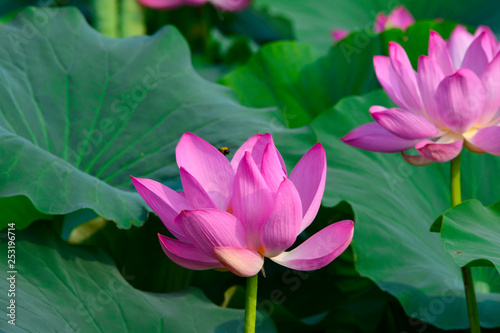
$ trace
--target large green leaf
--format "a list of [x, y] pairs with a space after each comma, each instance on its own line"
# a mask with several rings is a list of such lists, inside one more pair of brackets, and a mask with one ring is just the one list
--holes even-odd
[[[159, 294], [142, 292], [130, 286], [126, 280], [132, 280], [136, 277], [123, 269], [121, 275], [110, 258], [102, 251], [93, 247], [75, 246], [64, 243], [48, 225], [37, 222], [26, 230], [16, 232], [16, 255], [15, 294], [16, 326], [7, 323], [10, 318], [3, 314], [0, 323], [0, 328], [13, 332], [126, 332], [130, 331], [147, 332], [237, 332], [241, 325], [244, 314], [243, 310], [224, 309], [212, 304], [197, 288], [170, 294]], [[259, 316], [261, 320], [258, 328], [259, 332], [275, 332], [273, 324], [267, 317]], [[5, 310], [11, 301], [6, 291], [0, 297], [0, 306]], [[4, 278], [0, 282], [2, 290], [9, 290], [10, 281]], [[12, 271], [7, 266], [7, 260], [2, 260], [0, 268], [3, 272]], [[3, 253], [7, 253], [7, 242], [3, 241], [0, 247]], [[5, 229], [1, 236], [7, 237]]]
[[[278, 105], [283, 111], [287, 120], [291, 127], [298, 127], [308, 123], [319, 112], [326, 108], [317, 104], [324, 104], [324, 98], [313, 99], [308, 93], [311, 88], [303, 85], [300, 79], [304, 67], [313, 63], [317, 58], [312, 49], [309, 45], [292, 42], [279, 42], [262, 47], [249, 63], [224, 77], [220, 82], [226, 85], [234, 87], [237, 91], [245, 91], [241, 96], [241, 100], [244, 105], [251, 105], [255, 107]], [[310, 85], [316, 85], [318, 81], [311, 81]]]
[[16, 196], [5, 198], [0, 199], [0, 211], [3, 212], [2, 220], [9, 222], [7, 223], [17, 222], [16, 228], [23, 229], [30, 225], [34, 221], [39, 219], [43, 219], [47, 220], [51, 218], [51, 216], [40, 213], [33, 205], [30, 200], [26, 197], [21, 195], [22, 196]]
[[399, 1], [385, 0], [361, 0], [357, 1], [345, 0], [303, 1], [273, 0], [255, 0], [255, 6], [267, 6], [271, 14], [280, 15], [291, 20], [298, 40], [306, 42], [321, 50], [325, 50], [333, 42], [329, 31], [340, 28], [351, 30], [363, 31], [364, 36], [371, 36], [375, 18], [378, 12], [387, 13], [399, 4], [403, 4], [410, 10], [417, 20], [439, 18], [471, 25], [478, 25], [483, 24], [491, 26], [496, 33], [500, 33], [500, 11], [496, 0], [481, 0], [477, 1], [459, 0], [425, 1], [403, 0]]
[[[0, 174], [0, 198], [23, 195], [29, 198], [39, 211], [46, 214], [65, 214], [88, 207], [107, 219], [115, 220], [121, 228], [141, 224], [147, 213], [145, 204], [133, 189], [129, 176], [150, 177], [179, 189], [178, 172], [174, 156], [175, 145], [184, 132], [194, 132], [215, 145], [236, 146], [257, 132], [283, 129], [283, 120], [278, 111], [249, 109], [239, 105], [232, 90], [209, 82], [198, 76], [191, 66], [189, 50], [181, 35], [173, 28], [166, 28], [154, 35], [122, 39], [112, 39], [104, 37], [93, 30], [75, 8], [42, 9], [28, 8], [11, 23], [0, 28]], [[0, 228], [9, 222], [2, 213]]]
[[477, 266], [489, 266], [494, 265], [500, 273], [500, 201], [489, 207], [484, 207], [480, 201], [476, 200], [469, 200], [461, 204], [446, 211], [439, 219], [441, 226], [441, 237], [444, 242], [446, 250], [461, 268], [468, 265]]
[[418, 22], [404, 34], [399, 30], [395, 29], [373, 36], [366, 36], [359, 33], [354, 33], [331, 48], [326, 55], [321, 56], [309, 45], [298, 42], [277, 42], [262, 47], [245, 66], [237, 69], [219, 80], [224, 84], [235, 88], [240, 93], [242, 104], [252, 107], [263, 107], [276, 106], [280, 108], [290, 127], [299, 127], [308, 124], [323, 111], [331, 107], [342, 98], [350, 95], [366, 93], [380, 86], [376, 78], [372, 60], [374, 55], [387, 54], [389, 41], [398, 41], [406, 49], [412, 62], [416, 64], [419, 56], [426, 53], [430, 28], [439, 32], [446, 38], [455, 25], [449, 22], [438, 23], [434, 22]]
[[[338, 139], [357, 126], [372, 121], [368, 111], [370, 105], [381, 105], [389, 107], [393, 104], [383, 91], [376, 91], [361, 97], [352, 97], [343, 100], [333, 109], [319, 116], [311, 125], [326, 149], [328, 161], [328, 175], [323, 205], [332, 206], [345, 199], [352, 205], [356, 217], [355, 234], [353, 245], [356, 257], [356, 267], [361, 274], [372, 279], [383, 289], [397, 297], [409, 315], [446, 329], [467, 327], [468, 323], [460, 269], [444, 249], [438, 234], [429, 232], [430, 226], [436, 217], [445, 211], [450, 205], [448, 164], [435, 164], [425, 167], [409, 166], [399, 155], [367, 152], [346, 145]], [[494, 156], [464, 153], [464, 174], [478, 176], [473, 187], [480, 190], [475, 193], [467, 190], [471, 185], [470, 179], [465, 179], [465, 198], [476, 197], [487, 203], [491, 203], [500, 198], [500, 188], [489, 185], [498, 183], [498, 171], [489, 178], [478, 177], [482, 170], [500, 170], [500, 159]], [[486, 327], [500, 326], [500, 293], [488, 293], [479, 291], [478, 295], [479, 309], [482, 325]], [[480, 282], [484, 284], [499, 283], [497, 278]]]

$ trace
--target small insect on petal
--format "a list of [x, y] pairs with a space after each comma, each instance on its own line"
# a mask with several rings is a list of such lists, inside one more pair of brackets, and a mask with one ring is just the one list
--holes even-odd
[[220, 148], [219, 149], [219, 150], [222, 154], [226, 156], [226, 155], [230, 154], [230, 149], [226, 147], [222, 147]]

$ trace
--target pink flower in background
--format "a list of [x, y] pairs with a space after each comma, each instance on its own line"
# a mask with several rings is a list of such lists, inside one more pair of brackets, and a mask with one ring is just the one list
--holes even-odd
[[[408, 26], [412, 25], [416, 21], [412, 15], [404, 6], [400, 5], [395, 8], [387, 15], [382, 12], [378, 13], [375, 19], [373, 31], [379, 33], [392, 28], [399, 28], [402, 30], [406, 30]], [[344, 38], [349, 34], [349, 30], [340, 29], [336, 29], [331, 31], [332, 39], [336, 42]]]
[[[386, 92], [398, 107], [388, 108], [381, 106], [372, 106], [369, 110], [375, 122], [362, 125], [346, 135], [342, 140], [352, 146], [371, 151], [392, 153], [401, 152], [406, 161], [414, 165], [424, 165], [436, 162], [446, 162], [457, 156], [465, 145], [470, 151], [482, 153], [486, 152], [500, 156], [500, 64], [499, 45], [495, 36], [488, 27], [480, 26], [472, 36], [463, 26], [456, 26], [447, 43], [437, 32], [431, 31], [430, 35], [428, 56], [420, 56], [418, 64], [418, 72], [414, 71], [405, 51], [399, 44], [391, 42], [389, 46], [389, 56], [374, 56], [374, 63], [376, 74], [380, 83]], [[403, 152], [414, 147], [419, 155], [409, 155]]]
[[334, 41], [337, 42], [343, 39], [349, 35], [350, 31], [345, 29], [335, 29], [331, 31], [331, 35]]
[[343, 221], [329, 225], [289, 252], [283, 252], [293, 245], [298, 235], [311, 224], [319, 209], [324, 190], [326, 177], [326, 157], [323, 147], [318, 143], [305, 154], [288, 177], [283, 159], [275, 146], [270, 134], [252, 136], [238, 149], [230, 163], [220, 151], [194, 134], [185, 133], [176, 147], [176, 156], [184, 191], [179, 193], [153, 180], [132, 177], [133, 182], [140, 195], [163, 222], [167, 228], [177, 239], [159, 235], [160, 242], [165, 253], [171, 260], [184, 267], [195, 270], [226, 268], [240, 276], [252, 276], [259, 272], [266, 257], [284, 266], [298, 270], [315, 270], [327, 265], [345, 250], [351, 242], [353, 234], [353, 221]]
[[211, 3], [215, 7], [224, 11], [231, 12], [235, 12], [240, 11], [244, 9], [250, 5], [251, 0], [137, 0], [143, 5], [151, 8], [165, 10], [169, 10], [184, 6], [198, 7], [203, 5], [207, 3]]
[[416, 21], [412, 15], [404, 6], [400, 5], [393, 9], [393, 11], [387, 15], [382, 12], [377, 15], [375, 20], [374, 27], [375, 32], [379, 33], [392, 28], [399, 28], [402, 30], [406, 30], [408, 26], [412, 25]]

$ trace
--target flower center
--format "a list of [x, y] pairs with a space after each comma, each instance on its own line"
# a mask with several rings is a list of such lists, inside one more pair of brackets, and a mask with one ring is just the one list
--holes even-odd
[[459, 134], [450, 130], [448, 130], [442, 135], [436, 138], [438, 139], [434, 141], [437, 143], [445, 144], [452, 143], [458, 141], [463, 140], [463, 135], [461, 134]]
[[474, 127], [472, 128], [466, 132], [462, 134], [464, 138], [468, 140], [474, 136], [478, 131], [478, 128]]

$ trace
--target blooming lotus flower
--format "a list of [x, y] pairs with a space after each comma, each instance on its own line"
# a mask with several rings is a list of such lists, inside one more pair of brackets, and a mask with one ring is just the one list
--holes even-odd
[[231, 12], [235, 12], [240, 11], [244, 9], [250, 5], [251, 0], [137, 0], [143, 5], [151, 8], [165, 10], [169, 10], [184, 6], [199, 7], [209, 2], [215, 7], [224, 11]]
[[[388, 95], [399, 107], [387, 108], [380, 106], [372, 106], [369, 110], [375, 122], [362, 125], [346, 135], [342, 140], [352, 146], [371, 151], [392, 153], [400, 151], [406, 161], [414, 165], [425, 165], [435, 162], [446, 162], [456, 157], [461, 151], [463, 146], [474, 152], [500, 155], [500, 64], [499, 45], [491, 29], [481, 26], [472, 35], [462, 26], [457, 26], [446, 43], [438, 33], [431, 31], [430, 36], [428, 56], [422, 55], [419, 59], [417, 73], [412, 67], [406, 53], [400, 45], [392, 42], [389, 46], [389, 57], [381, 56], [374, 56], [374, 67], [379, 81]], [[419, 155], [408, 155], [404, 151], [414, 147]]]
[[[412, 25], [416, 21], [412, 15], [404, 6], [401, 5], [396, 7], [387, 15], [382, 12], [378, 13], [375, 19], [373, 31], [379, 33], [392, 28], [399, 28], [402, 30], [406, 30], [408, 26]], [[344, 29], [334, 29], [331, 33], [333, 40], [336, 42], [346, 37], [349, 33], [349, 31]]]
[[153, 180], [132, 178], [134, 184], [140, 195], [163, 222], [176, 239], [159, 234], [159, 239], [164, 252], [171, 260], [184, 267], [195, 270], [214, 269], [227, 269], [240, 276], [253, 276], [262, 269], [265, 256], [288, 268], [305, 271], [319, 269], [331, 262], [347, 248], [353, 236], [353, 221], [344, 221], [329, 225], [289, 252], [284, 252], [295, 242], [297, 235], [310, 225], [318, 212], [325, 186], [326, 172], [326, 159], [323, 147], [318, 143], [305, 154], [288, 177], [283, 159], [275, 147], [270, 134], [255, 135], [245, 142], [234, 155], [231, 162], [217, 149], [194, 134], [185, 133], [176, 147], [176, 156], [184, 191], [179, 193]]

